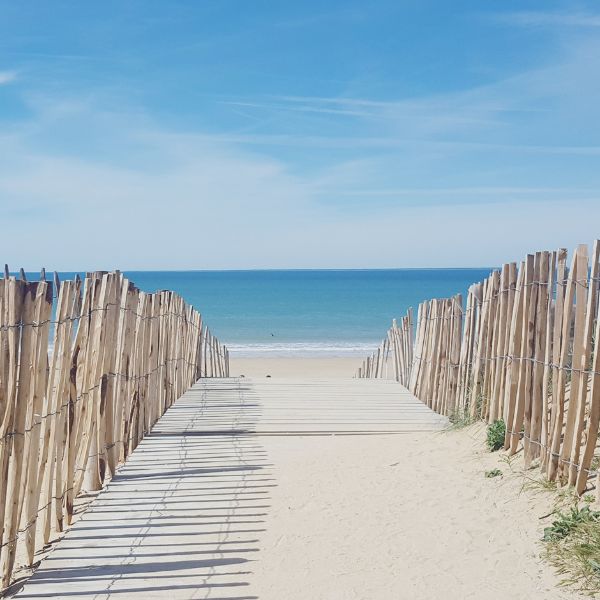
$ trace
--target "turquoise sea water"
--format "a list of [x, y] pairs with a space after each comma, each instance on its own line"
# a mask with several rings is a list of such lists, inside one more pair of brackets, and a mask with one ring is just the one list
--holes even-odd
[[379, 343], [394, 317], [401, 317], [410, 306], [416, 308], [421, 301], [435, 297], [443, 297], [467, 290], [470, 284], [487, 276], [490, 269], [407, 269], [401, 270], [315, 270], [148, 272], [126, 272], [128, 276], [143, 290], [173, 289], [199, 309], [212, 331], [238, 355], [363, 355]]
[[[362, 356], [371, 351], [381, 340], [394, 318], [403, 316], [409, 306], [415, 309], [423, 300], [465, 292], [470, 284], [481, 280], [489, 274], [490, 268], [476, 269], [325, 270], [207, 271], [142, 271], [125, 273], [139, 288], [150, 292], [162, 289], [172, 289], [180, 294], [200, 311], [211, 330], [238, 356], [267, 355], [279, 356], [296, 355]], [[62, 277], [73, 277], [71, 273], [63, 273]]]

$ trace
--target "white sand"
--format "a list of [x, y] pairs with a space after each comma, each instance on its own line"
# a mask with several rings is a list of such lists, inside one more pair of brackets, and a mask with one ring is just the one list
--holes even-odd
[[353, 377], [363, 361], [359, 358], [237, 358], [233, 357], [230, 364], [231, 376], [242, 376], [260, 378], [269, 375], [273, 377], [302, 377], [317, 378], [322, 377], [335, 378], [339, 377], [344, 378]]
[[[584, 597], [556, 587], [559, 579], [540, 558], [542, 528], [549, 523], [553, 496], [546, 492], [522, 492], [523, 477], [483, 448], [484, 426], [478, 425], [459, 431], [356, 435], [268, 435], [269, 428], [262, 424], [263, 433], [249, 438], [252, 448], [245, 455], [244, 444], [227, 436], [236, 449], [231, 458], [266, 469], [259, 476], [241, 473], [239, 483], [218, 493], [218, 499], [241, 531], [230, 531], [229, 518], [219, 528], [205, 517], [190, 520], [189, 528], [210, 525], [211, 535], [204, 538], [204, 545], [218, 537], [216, 555], [204, 546], [201, 563], [214, 558], [224, 572], [211, 574], [223, 588], [193, 588], [193, 579], [181, 579], [180, 597], [242, 598], [268, 600], [564, 600]], [[213, 411], [197, 425], [212, 428], [211, 418], [223, 427], [242, 418], [268, 420], [266, 403], [284, 410], [285, 376], [346, 377], [355, 364], [352, 359], [235, 360], [232, 371], [255, 375], [258, 382], [268, 371], [273, 377], [254, 388], [259, 410], [229, 390], [232, 400], [220, 395], [223, 410]], [[143, 575], [142, 564], [140, 572], [128, 570], [119, 581], [124, 586], [130, 579], [137, 588], [162, 590], [174, 573], [154, 565], [152, 574]], [[159, 521], [160, 533], [147, 536], [137, 550], [156, 544], [167, 544], [166, 554], [182, 552], [178, 536], [182, 523], [178, 517], [173, 524], [176, 543], [169, 547], [168, 522]], [[383, 414], [383, 399], [375, 399], [373, 413], [364, 406], [369, 397], [367, 382], [356, 382], [361, 393], [347, 396], [356, 414]], [[326, 384], [320, 386], [319, 408], [339, 419], [348, 413], [343, 402], [330, 399]], [[252, 486], [268, 484], [255, 507], [240, 500], [244, 485]], [[486, 479], [484, 471], [498, 466], [505, 474], [503, 478]], [[288, 419], [302, 419], [298, 404], [290, 403]], [[187, 485], [207, 486], [205, 475], [190, 479]], [[46, 564], [52, 574], [57, 565], [60, 543], [52, 561]], [[101, 579], [82, 580], [84, 585], [101, 586]], [[203, 513], [210, 506], [198, 491]], [[170, 597], [159, 591], [157, 596], [145, 591], [146, 597]], [[271, 400], [264, 402], [267, 392], [262, 388], [271, 387]], [[171, 507], [179, 517], [182, 506], [176, 503]], [[222, 474], [212, 473], [219, 487]], [[140, 563], [154, 555], [141, 553]], [[174, 574], [180, 578], [188, 572], [181, 569]], [[203, 411], [202, 404], [194, 403], [195, 410]], [[84, 551], [80, 560], [92, 560]], [[293, 431], [288, 424], [278, 429]], [[194, 563], [186, 569], [202, 568]], [[135, 528], [135, 523], [118, 526]]]
[[555, 587], [558, 582], [550, 567], [541, 562], [539, 539], [548, 520], [538, 520], [551, 510], [548, 496], [534, 498], [530, 493], [520, 494], [522, 480], [515, 476], [496, 479], [484, 478], [484, 471], [498, 464], [498, 458], [482, 451], [481, 439], [474, 441], [467, 432], [427, 433], [385, 436], [266, 437], [262, 440], [270, 456], [277, 457], [273, 472], [279, 484], [275, 488], [250, 586], [261, 600], [299, 599], [348, 600], [391, 599], [400, 600], [452, 600], [561, 599], [581, 597]]
[[[514, 600], [583, 598], [578, 594], [557, 587], [558, 581], [551, 568], [542, 562], [540, 538], [550, 519], [539, 519], [551, 511], [552, 496], [546, 492], [536, 495], [522, 491], [523, 478], [483, 447], [484, 427], [478, 425], [462, 431], [393, 435], [260, 437], [271, 459], [277, 484], [273, 491], [259, 552], [251, 569], [250, 591], [262, 600], [388, 600]], [[262, 370], [277, 373], [303, 373], [314, 370], [314, 363], [298, 359], [281, 362], [270, 360]], [[503, 478], [486, 479], [484, 471], [497, 466], [506, 474]]]

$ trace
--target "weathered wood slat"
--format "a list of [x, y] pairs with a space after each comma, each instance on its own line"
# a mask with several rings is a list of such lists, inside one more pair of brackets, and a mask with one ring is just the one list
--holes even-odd
[[[414, 342], [415, 354], [406, 380], [410, 390], [427, 405], [439, 413], [459, 418], [484, 419], [490, 423], [502, 418], [506, 426], [505, 447], [512, 455], [522, 448], [526, 468], [539, 459], [539, 466], [549, 479], [576, 486], [578, 493], [584, 492], [590, 477], [599, 477], [590, 467], [600, 455], [596, 448], [600, 418], [598, 370], [600, 332], [598, 328], [600, 267], [600, 244], [598, 240], [594, 245], [589, 266], [587, 245], [577, 247], [568, 270], [566, 250], [530, 254], [518, 267], [515, 263], [506, 264], [483, 281], [469, 286], [465, 312], [455, 310], [457, 298], [433, 299], [420, 303]], [[380, 351], [363, 361], [358, 377], [380, 376]], [[394, 349], [394, 374], [397, 379], [402, 369], [402, 351]], [[395, 321], [385, 341], [394, 345], [400, 330]]]
[[[82, 283], [78, 276], [72, 281], [54, 280], [56, 311], [52, 322], [53, 288], [43, 269], [38, 282], [27, 281], [23, 270], [19, 279], [10, 276], [5, 268], [5, 277], [0, 279], [0, 545], [2, 587], [10, 584], [17, 548], [22, 543], [30, 565], [40, 544], [45, 544], [72, 519], [74, 499], [82, 489], [100, 489], [168, 407], [199, 378], [203, 360], [211, 365], [211, 373], [228, 373], [228, 352], [213, 335], [205, 347], [201, 346], [203, 326], [199, 313], [173, 292], [141, 293], [119, 272], [89, 272]], [[48, 343], [53, 330], [53, 346]]]

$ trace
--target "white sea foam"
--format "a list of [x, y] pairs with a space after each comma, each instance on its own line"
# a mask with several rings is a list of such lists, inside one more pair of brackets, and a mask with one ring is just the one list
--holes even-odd
[[246, 358], [261, 357], [365, 357], [374, 351], [378, 347], [379, 341], [371, 342], [295, 342], [231, 344], [227, 345], [232, 357]]

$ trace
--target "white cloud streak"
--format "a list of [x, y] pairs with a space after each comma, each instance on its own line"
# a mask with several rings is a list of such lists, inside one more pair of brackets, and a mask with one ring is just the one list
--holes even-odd
[[0, 85], [3, 85], [8, 84], [13, 82], [17, 79], [17, 75], [16, 72], [12, 71], [0, 71]]
[[600, 27], [600, 15], [592, 13], [578, 12], [561, 12], [539, 11], [519, 11], [497, 15], [496, 20], [500, 22], [518, 26], [531, 27], [557, 27], [594, 28]]
[[[283, 161], [241, 151], [233, 145], [207, 143], [203, 136], [180, 135], [157, 128], [122, 127], [124, 115], [108, 115], [79, 105], [76, 112], [86, 120], [100, 119], [114, 149], [141, 143], [152, 154], [155, 168], [125, 160], [113, 162], [43, 151], [31, 127], [0, 139], [0, 154], [12, 157], [0, 165], [0, 201], [5, 225], [2, 238], [3, 257], [11, 266], [38, 269], [43, 265], [52, 269], [161, 269], [250, 268], [475, 266], [495, 264], [536, 248], [570, 245], [593, 238], [600, 215], [600, 202], [579, 197], [571, 203], [558, 200], [574, 194], [569, 188], [488, 187], [364, 190], [366, 207], [347, 205], [332, 209], [319, 203], [321, 194], [341, 192], [344, 185], [352, 185], [352, 172], [358, 185], [373, 184], [378, 172], [368, 179], [370, 167], [356, 163], [323, 170], [320, 177], [292, 175]], [[370, 203], [377, 194], [389, 194], [395, 201], [381, 211]], [[448, 194], [454, 198], [450, 205], [435, 199]], [[586, 219], [573, 219], [574, 211], [584, 212]], [[66, 128], [68, 120], [63, 108], [61, 125]], [[593, 190], [581, 187], [579, 194], [593, 194]]]
[[348, 137], [250, 134], [241, 143], [305, 145], [340, 147], [397, 147], [410, 144], [425, 144], [452, 147], [474, 148], [519, 149], [532, 153], [597, 154], [599, 145], [585, 140], [585, 136], [568, 136], [550, 135], [565, 123], [578, 123], [577, 128], [591, 133], [597, 126], [597, 103], [600, 99], [600, 83], [595, 74], [600, 68], [600, 41], [583, 37], [571, 40], [565, 47], [559, 60], [494, 82], [450, 93], [400, 99], [395, 101], [381, 101], [358, 97], [316, 97], [286, 96], [232, 100], [230, 104], [253, 110], [266, 121], [275, 115], [294, 125], [297, 131], [314, 131], [316, 127], [307, 127], [311, 122], [327, 124], [336, 118], [346, 129], [357, 133]]

